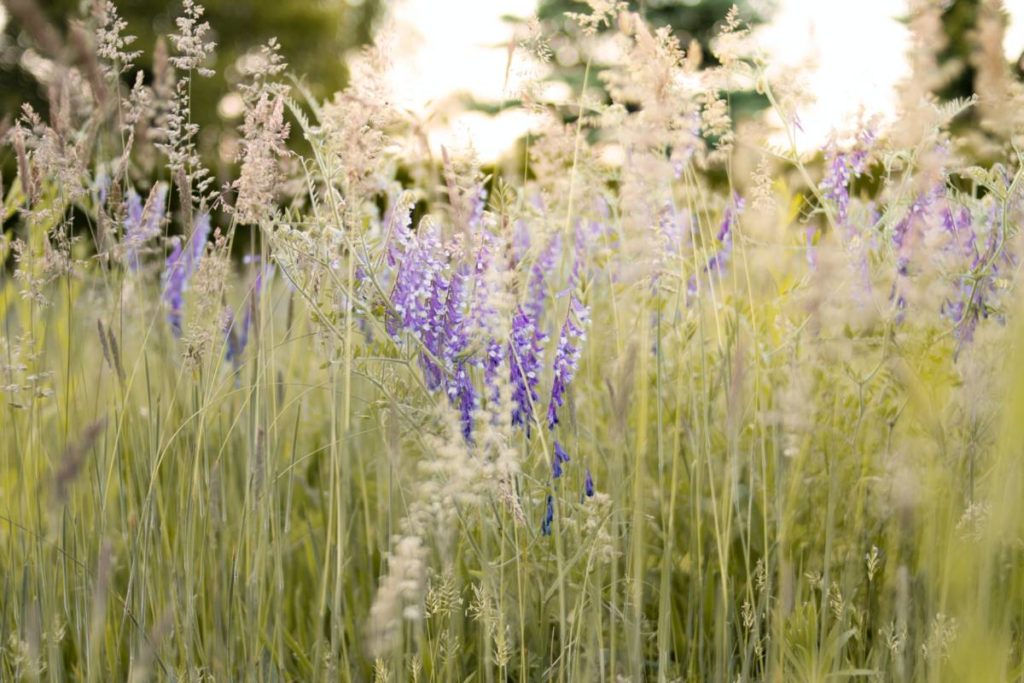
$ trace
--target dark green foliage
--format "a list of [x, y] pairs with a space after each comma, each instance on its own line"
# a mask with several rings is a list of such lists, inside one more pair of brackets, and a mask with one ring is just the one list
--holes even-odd
[[[273, 37], [277, 37], [293, 71], [303, 75], [315, 96], [324, 97], [342, 88], [347, 80], [344, 53], [369, 41], [380, 7], [378, 0], [274, 0], [207, 0], [205, 18], [212, 26], [212, 39], [217, 42], [215, 69], [218, 75], [212, 79], [197, 79], [193, 91], [193, 114], [205, 130], [209, 124], [237, 125], [236, 121], [224, 122], [218, 116], [217, 103], [238, 77], [236, 63], [239, 57]], [[60, 38], [62, 47], [70, 44], [72, 17], [85, 15], [92, 3], [79, 0], [16, 0], [10, 3], [9, 18], [0, 49], [0, 105], [5, 116], [14, 117], [21, 103], [27, 101], [42, 113], [47, 111], [45, 91], [20, 64], [22, 53], [30, 46], [47, 57], [62, 57], [76, 62], [81, 60], [71, 47], [64, 47], [71, 54], [49, 55], [34, 33], [26, 29], [17, 8], [40, 12]], [[126, 33], [139, 36], [132, 49], [144, 51], [138, 66], [146, 70], [148, 82], [154, 37], [175, 31], [174, 19], [180, 13], [181, 3], [158, 0], [120, 0], [117, 4], [119, 14], [129, 23]]]

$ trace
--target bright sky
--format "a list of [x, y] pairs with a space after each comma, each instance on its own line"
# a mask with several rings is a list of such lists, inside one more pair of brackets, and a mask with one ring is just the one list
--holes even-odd
[[[800, 63], [810, 57], [818, 66], [809, 74], [807, 83], [819, 101], [799, 115], [804, 131], [802, 145], [820, 144], [832, 129], [850, 125], [862, 106], [866, 113], [891, 114], [895, 96], [893, 86], [905, 73], [906, 28], [894, 18], [905, 12], [905, 0], [778, 0], [778, 10], [772, 22], [758, 30], [773, 63], [783, 65]], [[528, 16], [535, 6], [533, 0], [397, 0], [393, 8], [398, 46], [393, 82], [397, 102], [418, 113], [458, 92], [470, 92], [485, 100], [501, 101], [511, 28], [501, 20], [502, 15]], [[494, 118], [472, 113], [457, 115], [446, 125], [433, 127], [432, 143], [458, 147], [470, 140], [483, 159], [493, 159], [530, 126], [530, 118], [520, 112], [507, 112]], [[1004, 0], [1011, 17], [1004, 47], [1010, 59], [1016, 59], [1024, 48], [1024, 0]]]
[[[396, 103], [420, 115], [452, 95], [469, 92], [482, 101], [500, 102], [503, 97], [509, 43], [514, 31], [510, 25], [502, 21], [503, 16], [529, 17], [535, 10], [536, 0], [395, 0], [393, 6], [395, 58], [391, 81]], [[529, 129], [531, 118], [522, 111], [511, 110], [492, 117], [481, 113], [466, 112], [456, 115], [447, 125], [430, 125], [432, 145], [465, 148], [470, 140], [482, 160], [499, 157], [517, 137]]]
[[[797, 64], [809, 57], [817, 65], [807, 76], [808, 89], [816, 95], [817, 101], [808, 109], [799, 112], [803, 130], [798, 145], [819, 146], [834, 129], [842, 130], [852, 127], [861, 108], [868, 115], [881, 114], [884, 119], [891, 119], [896, 99], [895, 85], [907, 74], [905, 57], [908, 36], [906, 27], [896, 19], [907, 10], [905, 0], [859, 0], [855, 2], [840, 0], [780, 0], [779, 8], [771, 23], [759, 29], [760, 41], [772, 57], [770, 62], [780, 67]], [[1003, 0], [1011, 18], [1003, 47], [1009, 59], [1015, 60], [1024, 48], [1024, 0]]]

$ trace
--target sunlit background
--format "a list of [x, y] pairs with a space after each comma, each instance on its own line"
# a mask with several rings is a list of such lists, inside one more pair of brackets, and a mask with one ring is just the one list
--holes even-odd
[[[799, 65], [809, 66], [804, 81], [818, 101], [799, 112], [802, 130], [798, 144], [809, 149], [818, 146], [835, 130], [851, 128], [860, 112], [892, 118], [898, 82], [906, 75], [907, 28], [898, 19], [907, 9], [903, 0], [778, 0], [772, 19], [756, 29], [757, 39], [775, 66], [781, 68]], [[442, 111], [450, 98], [462, 92], [490, 102], [502, 100], [509, 42], [514, 32], [504, 17], [529, 17], [535, 4], [531, 0], [400, 0], [393, 6], [394, 28], [401, 49], [396, 51], [393, 85], [397, 102], [429, 118], [432, 111]], [[433, 145], [466, 146], [470, 141], [482, 159], [495, 159], [531, 126], [531, 117], [514, 110], [491, 117], [478, 112], [461, 112], [442, 124], [440, 115], [430, 128]], [[1016, 60], [1024, 49], [1024, 0], [1005, 1], [1010, 20], [1003, 47], [1009, 60]]]
[[[536, 13], [537, 0], [394, 0], [387, 5], [387, 19], [380, 23], [394, 47], [391, 83], [395, 102], [421, 121], [433, 147], [473, 148], [481, 160], [493, 161], [509, 150], [515, 141], [538, 123], [521, 108], [505, 105], [523, 72], [539, 68], [510, 59], [523, 20]], [[797, 143], [804, 149], [817, 149], [832, 132], [851, 129], [860, 115], [892, 119], [898, 82], [906, 75], [907, 28], [898, 18], [907, 12], [906, 0], [757, 0], [775, 8], [767, 22], [755, 27], [755, 38], [776, 70], [801, 66], [804, 84], [817, 100], [798, 111], [801, 127]], [[1003, 48], [1009, 61], [1016, 61], [1024, 51], [1024, 0], [1004, 0], [1009, 20]], [[215, 107], [222, 120], [232, 123], [241, 117], [241, 99], [231, 91]], [[362, 6], [367, 0], [336, 0], [342, 4], [329, 11], [343, 16]], [[470, 101], [489, 103], [497, 111], [483, 112], [464, 105]], [[271, 11], [242, 3], [236, 5], [252, 16]], [[8, 23], [8, 11], [0, 1], [0, 33]], [[550, 83], [568, 100], [574, 95], [563, 83]], [[41, 61], [37, 52], [26, 50], [20, 59]], [[318, 46], [311, 46], [317, 53], [312, 63], [325, 64]], [[684, 0], [684, 5], [699, 6], [701, 0]], [[294, 18], [299, 25], [310, 17]], [[308, 57], [301, 67], [308, 71]]]

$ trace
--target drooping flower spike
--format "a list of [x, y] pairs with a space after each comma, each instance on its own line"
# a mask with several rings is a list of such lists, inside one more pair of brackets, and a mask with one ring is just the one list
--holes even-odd
[[546, 536], [550, 536], [552, 532], [552, 526], [554, 515], [553, 497], [549, 494], [546, 500], [546, 505], [545, 514], [542, 521], [541, 527], [542, 535]]
[[556, 479], [560, 478], [563, 473], [562, 464], [570, 462], [570, 456], [558, 440], [555, 440], [554, 445], [554, 454], [552, 460], [552, 477]]

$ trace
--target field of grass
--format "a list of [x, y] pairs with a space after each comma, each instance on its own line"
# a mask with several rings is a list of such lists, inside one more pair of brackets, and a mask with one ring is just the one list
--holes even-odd
[[[250, 60], [240, 89], [247, 108], [237, 144], [238, 180], [214, 179], [189, 118], [188, 90], [211, 49], [199, 8], [186, 0], [162, 70], [142, 83], [112, 6], [100, 2], [88, 21], [93, 68], [57, 65], [48, 119], [26, 110], [6, 135], [5, 158], [18, 172], [4, 180], [0, 294], [0, 681], [250, 680], [461, 681], [1024, 681], [1024, 375], [1015, 305], [1024, 168], [1015, 143], [1024, 129], [999, 99], [937, 104], [923, 89], [936, 65], [926, 30], [936, 7], [917, 9], [914, 72], [895, 125], [872, 122], [812, 153], [797, 150], [799, 96], [789, 78], [766, 71], [734, 14], [725, 21], [712, 68], [634, 15], [613, 16], [622, 63], [601, 74], [612, 102], [582, 96], [560, 108], [517, 95], [542, 123], [516, 166], [482, 170], [469, 151], [425, 152], [413, 116], [388, 106], [381, 52], [369, 48], [353, 67], [353, 85], [326, 103], [309, 99], [270, 45]], [[772, 144], [762, 124], [733, 127], [724, 91], [756, 88], [770, 100], [786, 143]], [[996, 68], [998, 93], [1019, 98], [1020, 85]]]

